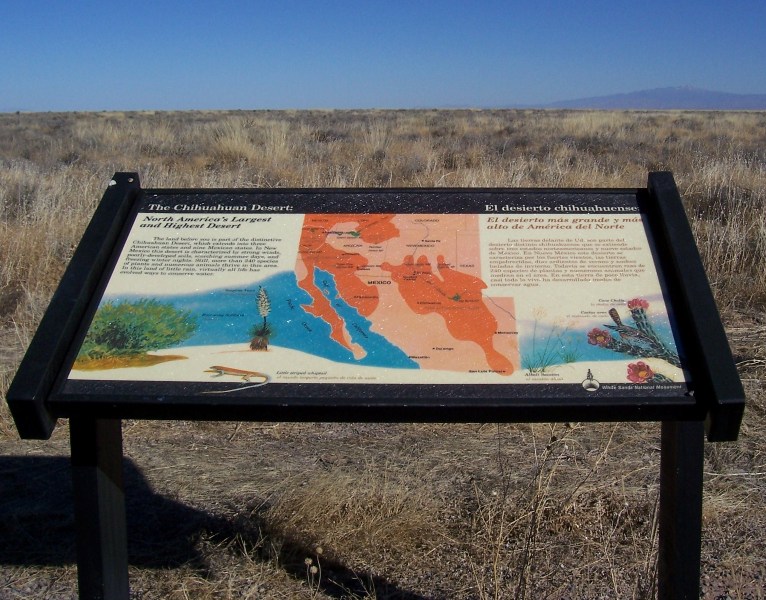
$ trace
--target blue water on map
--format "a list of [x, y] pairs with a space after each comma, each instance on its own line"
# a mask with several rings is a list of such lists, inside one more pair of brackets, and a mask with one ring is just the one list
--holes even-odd
[[[314, 274], [315, 283], [332, 303], [333, 308], [345, 323], [352, 340], [366, 351], [366, 356], [357, 360], [349, 350], [330, 338], [331, 328], [327, 322], [306, 312], [302, 306], [312, 304], [311, 296], [298, 286], [295, 274], [291, 272], [280, 273], [248, 285], [218, 289], [197, 294], [164, 295], [156, 299], [172, 305], [179, 310], [190, 311], [196, 318], [198, 326], [194, 334], [178, 346], [191, 346], [248, 343], [253, 336], [252, 330], [264, 322], [258, 310], [258, 293], [262, 287], [268, 295], [271, 307], [266, 319], [272, 331], [268, 345], [287, 347], [338, 362], [392, 368], [418, 368], [418, 364], [384, 337], [371, 331], [371, 323], [341, 298], [331, 274], [317, 269]], [[104, 301], [122, 302], [138, 300], [142, 295], [105, 296]]]
[[359, 314], [357, 310], [344, 301], [338, 292], [333, 276], [328, 272], [315, 268], [314, 275], [314, 282], [325, 294], [335, 311], [345, 323], [353, 342], [364, 348], [368, 355], [354, 363], [373, 366], [386, 366], [400, 368], [419, 368], [418, 364], [407, 356], [400, 348], [391, 344], [386, 338], [379, 334], [371, 331], [372, 323]]
[[[197, 320], [198, 327], [194, 334], [177, 346], [247, 344], [253, 336], [252, 330], [264, 321], [258, 311], [258, 294], [261, 287], [267, 292], [271, 307], [266, 319], [273, 332], [268, 345], [285, 347], [342, 363], [394, 368], [419, 368], [418, 364], [382, 335], [372, 331], [372, 323], [342, 298], [331, 273], [320, 269], [314, 269], [314, 283], [330, 302], [335, 312], [344, 323], [353, 342], [363, 348], [367, 355], [357, 361], [347, 348], [331, 339], [331, 327], [325, 320], [308, 313], [303, 307], [312, 304], [312, 297], [299, 287], [294, 272], [282, 272], [250, 284], [193, 294], [165, 295], [155, 298], [180, 310], [190, 311]], [[538, 328], [519, 330], [519, 347], [523, 369], [564, 364], [572, 362], [626, 360], [634, 357], [588, 343], [588, 330], [564, 330], [552, 324], [539, 323]], [[655, 315], [649, 318], [657, 334], [670, 348], [674, 348], [672, 332], [666, 315]], [[105, 296], [104, 301], [134, 301], [146, 296], [138, 295]], [[604, 324], [610, 321], [605, 313]]]

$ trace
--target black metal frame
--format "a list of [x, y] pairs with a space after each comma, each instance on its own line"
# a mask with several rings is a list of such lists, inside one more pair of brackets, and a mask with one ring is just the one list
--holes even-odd
[[[698, 597], [701, 526], [703, 422], [709, 441], [736, 440], [744, 409], [744, 394], [705, 273], [671, 173], [649, 173], [647, 190], [520, 190], [533, 194], [635, 194], [647, 216], [658, 270], [670, 300], [693, 389], [688, 396], [637, 398], [620, 394], [575, 398], [552, 387], [540, 398], [514, 397], [513, 386], [334, 386], [330, 395], [326, 385], [269, 385], [270, 393], [254, 403], [252, 397], [229, 396], [226, 401], [200, 401], [190, 383], [161, 405], [155, 398], [168, 395], [165, 388], [139, 396], [111, 392], [107, 384], [101, 397], [59, 393], [70, 364], [74, 345], [93, 308], [93, 301], [121, 247], [131, 213], [140, 194], [171, 190], [142, 190], [136, 173], [116, 173], [74, 256], [6, 395], [21, 438], [48, 439], [59, 417], [69, 417], [78, 530], [78, 558], [81, 598], [128, 598], [124, 508], [122, 492], [120, 419], [126, 418], [232, 420], [508, 422], [571, 421], [662, 421], [659, 588], [661, 598]], [[305, 194], [308, 190], [258, 190], [258, 193]], [[521, 192], [517, 190], [438, 190], [444, 192]], [[236, 192], [232, 190], [183, 190], [201, 194]], [[352, 190], [373, 198], [383, 190]], [[384, 190], [411, 195], [422, 190]], [[310, 190], [314, 193], [336, 193], [340, 190]]]
[[111, 181], [68, 266], [7, 393], [7, 399], [20, 436], [27, 439], [48, 439], [53, 431], [58, 416], [52, 412], [49, 402], [52, 391], [82, 320], [95, 293], [121, 233], [133, 202], [141, 192], [139, 178], [137, 173], [117, 173]]
[[[648, 189], [554, 190], [455, 189], [351, 190], [257, 190], [258, 194], [284, 198], [325, 194], [325, 200], [351, 192], [366, 202], [375, 201], [382, 194], [394, 199], [431, 194], [527, 194], [533, 199], [542, 194], [570, 199], [604, 193], [637, 197], [648, 219], [659, 274], [667, 291], [693, 388], [688, 396], [656, 394], [650, 399], [619, 392], [572, 398], [570, 390], [550, 385], [533, 398], [520, 396], [514, 386], [428, 385], [353, 385], [333, 386], [331, 395], [324, 384], [272, 384], [254, 394], [228, 393], [226, 401], [198, 396], [200, 384], [141, 383], [139, 393], [125, 393], [125, 384], [102, 383], [100, 396], [61, 392], [55, 381], [64, 377], [77, 334], [81, 330], [113, 263], [127, 234], [126, 226], [141, 194], [175, 193], [179, 190], [141, 190], [137, 173], [116, 173], [31, 344], [8, 393], [8, 401], [22, 438], [48, 438], [58, 417], [128, 418], [229, 420], [426, 421], [454, 422], [469, 421], [625, 421], [706, 420], [709, 441], [736, 439], [744, 408], [744, 396], [714, 301], [671, 173], [650, 173]], [[248, 192], [244, 190], [182, 190], [187, 193], [203, 196]]]

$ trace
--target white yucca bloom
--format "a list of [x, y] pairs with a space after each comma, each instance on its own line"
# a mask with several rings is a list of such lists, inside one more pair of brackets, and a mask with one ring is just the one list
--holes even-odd
[[257, 302], [258, 306], [259, 313], [265, 320], [270, 312], [271, 308], [270, 301], [267, 293], [264, 288], [260, 287], [259, 289]]

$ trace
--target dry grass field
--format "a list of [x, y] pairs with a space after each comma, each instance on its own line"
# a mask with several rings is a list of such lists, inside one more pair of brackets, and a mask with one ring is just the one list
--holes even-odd
[[[163, 422], [124, 422], [132, 597], [138, 599], [330, 598], [425, 599], [653, 598], [655, 577], [659, 459], [659, 424], [422, 425]], [[138, 171], [144, 187], [484, 186], [539, 187], [645, 187], [648, 170], [672, 170], [681, 191], [749, 398], [739, 442], [706, 446], [702, 582], [704, 598], [766, 598], [766, 267], [766, 113], [664, 112], [424, 111], [322, 111], [0, 114], [0, 394], [4, 393], [70, 256], [114, 171]], [[74, 538], [68, 466], [68, 427], [62, 421], [49, 442], [20, 441], [3, 400], [0, 410], [0, 599], [76, 597]]]

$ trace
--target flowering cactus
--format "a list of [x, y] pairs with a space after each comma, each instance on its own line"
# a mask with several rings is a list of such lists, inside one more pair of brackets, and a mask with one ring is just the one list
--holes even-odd
[[637, 361], [639, 362], [629, 364], [627, 370], [627, 376], [628, 380], [634, 383], [645, 383], [653, 379], [654, 373], [649, 365], [648, 365], [642, 361]]
[[606, 330], [595, 328], [588, 333], [588, 343], [592, 345], [597, 345], [603, 347], [609, 347], [609, 345], [612, 340], [610, 333]]
[[632, 311], [640, 309], [647, 310], [649, 307], [649, 303], [646, 299], [636, 298], [627, 302], [628, 309]]
[[654, 372], [651, 367], [642, 361], [637, 361], [639, 362], [629, 364], [627, 368], [627, 379], [634, 383], [659, 383], [670, 382], [671, 380], [663, 375]]
[[[664, 343], [654, 329], [647, 315], [649, 304], [647, 300], [640, 298], [635, 298], [628, 301], [627, 306], [636, 326], [631, 326], [624, 323], [615, 308], [609, 309], [609, 314], [615, 325], [604, 324], [605, 329], [593, 328], [587, 335], [588, 343], [612, 350], [621, 353], [642, 358], [659, 358], [677, 367], [681, 366], [678, 354]], [[628, 374], [628, 379], [636, 383], [670, 381], [667, 377], [653, 372], [651, 368], [642, 361], [629, 365]]]

